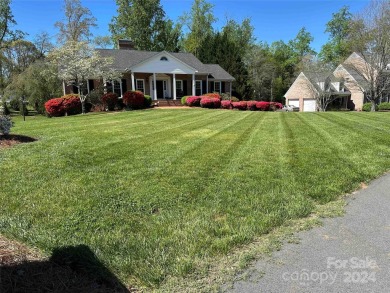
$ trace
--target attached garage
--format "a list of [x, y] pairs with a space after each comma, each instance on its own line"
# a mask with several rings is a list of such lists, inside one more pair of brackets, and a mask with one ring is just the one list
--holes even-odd
[[297, 107], [299, 108], [300, 106], [299, 99], [292, 99], [288, 100], [288, 105], [292, 106]]
[[314, 99], [304, 99], [303, 102], [303, 111], [306, 112], [315, 112], [317, 109], [316, 104], [316, 100]]

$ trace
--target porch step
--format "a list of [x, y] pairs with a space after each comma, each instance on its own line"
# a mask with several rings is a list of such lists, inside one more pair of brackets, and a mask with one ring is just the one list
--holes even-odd
[[158, 99], [157, 101], [153, 101], [152, 104], [158, 104], [155, 106], [160, 107], [179, 106], [183, 106], [180, 99], [175, 100], [171, 99]]

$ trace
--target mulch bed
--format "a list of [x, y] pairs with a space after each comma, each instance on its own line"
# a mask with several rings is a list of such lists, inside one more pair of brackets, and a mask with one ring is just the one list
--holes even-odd
[[11, 134], [7, 135], [0, 135], [0, 148], [3, 148], [10, 147], [16, 144], [23, 143], [28, 143], [36, 141], [36, 139], [28, 136], [20, 135]]
[[86, 266], [90, 260], [91, 254], [90, 250], [85, 246], [70, 247], [58, 250], [49, 258], [42, 257], [38, 252], [23, 245], [17, 242], [6, 238], [0, 234], [0, 293], [13, 292], [29, 292], [33, 293], [44, 292], [90, 292], [94, 293], [123, 292], [137, 292], [131, 288], [127, 288], [111, 273], [107, 269], [98, 267], [95, 265], [101, 265], [98, 260], [96, 261], [92, 252], [92, 266]]

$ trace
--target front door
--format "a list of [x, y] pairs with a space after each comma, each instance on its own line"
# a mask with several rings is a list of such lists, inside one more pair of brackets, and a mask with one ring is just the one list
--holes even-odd
[[164, 85], [162, 80], [158, 80], [156, 81], [157, 93], [157, 98], [160, 99], [164, 99]]

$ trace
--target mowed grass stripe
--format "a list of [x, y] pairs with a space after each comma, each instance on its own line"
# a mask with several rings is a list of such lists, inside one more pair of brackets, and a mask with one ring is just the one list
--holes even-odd
[[[2, 181], [0, 215], [0, 232], [15, 237], [49, 252], [57, 246], [85, 244], [89, 246], [106, 265], [127, 283], [157, 287], [171, 276], [182, 276], [197, 271], [199, 264], [226, 253], [238, 245], [250, 242], [254, 237], [270, 231], [289, 219], [308, 215], [313, 210], [315, 202], [326, 202], [357, 186], [361, 180], [373, 178], [390, 167], [389, 139], [386, 129], [390, 119], [382, 113], [374, 113], [374, 122], [360, 118], [366, 113], [274, 113], [192, 109], [123, 112], [119, 114], [91, 115], [51, 119], [39, 118], [23, 123], [17, 117], [15, 131], [27, 135], [39, 135], [40, 141], [0, 151]], [[349, 151], [350, 157], [343, 156]]]

